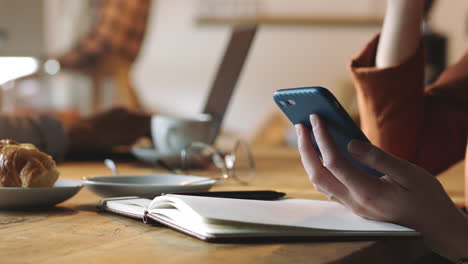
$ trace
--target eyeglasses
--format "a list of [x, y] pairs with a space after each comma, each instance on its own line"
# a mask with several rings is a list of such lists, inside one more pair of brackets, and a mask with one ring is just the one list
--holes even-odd
[[186, 171], [189, 169], [198, 168], [206, 169], [209, 168], [214, 167], [219, 171], [219, 175], [216, 179], [219, 183], [223, 182], [230, 178], [245, 186], [255, 179], [256, 173], [255, 164], [252, 153], [249, 146], [245, 141], [239, 139], [236, 140], [232, 149], [230, 152], [224, 152], [211, 145], [201, 142], [192, 142], [188, 147], [181, 151], [181, 161], [182, 169]]

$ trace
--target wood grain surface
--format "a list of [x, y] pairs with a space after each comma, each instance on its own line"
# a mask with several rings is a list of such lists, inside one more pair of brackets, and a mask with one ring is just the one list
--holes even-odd
[[[77, 195], [65, 202], [50, 209], [13, 211], [0, 211], [0, 263], [156, 263], [182, 263], [186, 264], [201, 263], [368, 263], [411, 263], [417, 258], [427, 252], [419, 238], [384, 238], [373, 240], [358, 239], [352, 240], [335, 239], [331, 240], [279, 241], [274, 240], [245, 243], [227, 243], [217, 244], [204, 242], [162, 226], [151, 224], [144, 224], [140, 221], [106, 213], [98, 213], [95, 206], [100, 198], [84, 188]], [[212, 189], [215, 190], [237, 190], [272, 189], [286, 192], [290, 197], [320, 199], [325, 198], [314, 190], [303, 170], [296, 150], [286, 149], [267, 150], [254, 151], [257, 164], [257, 177], [251, 185], [243, 186], [231, 180]], [[60, 164], [61, 179], [80, 179], [85, 176], [110, 175], [102, 162], [72, 162]], [[440, 179], [456, 202], [463, 202], [463, 165], [459, 164]], [[153, 168], [143, 167], [138, 162], [119, 164], [120, 174], [148, 174], [166, 172]], [[211, 171], [193, 172], [202, 175], [214, 175]]]

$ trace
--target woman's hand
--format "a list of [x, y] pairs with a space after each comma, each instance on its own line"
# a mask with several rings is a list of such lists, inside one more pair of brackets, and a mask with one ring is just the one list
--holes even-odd
[[150, 136], [150, 123], [151, 117], [149, 114], [134, 112], [120, 107], [96, 114], [86, 119], [73, 120], [69, 122], [64, 123], [67, 132], [69, 136], [69, 152], [73, 153], [78, 152], [108, 152], [118, 146], [128, 146], [135, 142], [138, 138]]
[[426, 171], [408, 162], [399, 159], [369, 144], [355, 140], [351, 141], [347, 149], [353, 157], [362, 163], [385, 174], [382, 178], [378, 178], [359, 170], [339, 154], [322, 121], [316, 115], [312, 115], [310, 120], [313, 128], [313, 132], [322, 155], [322, 160], [313, 147], [310, 136], [310, 132], [304, 125], [297, 125], [298, 143], [302, 161], [309, 178], [315, 184], [316, 189], [349, 208], [357, 214], [366, 218], [397, 223], [414, 229], [420, 232], [432, 248], [441, 254], [454, 259], [468, 256], [468, 221], [460, 210], [455, 206], [438, 181]]

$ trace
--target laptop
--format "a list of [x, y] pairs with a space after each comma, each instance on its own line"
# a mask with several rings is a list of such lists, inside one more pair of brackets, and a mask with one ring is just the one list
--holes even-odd
[[[235, 26], [232, 31], [230, 39], [228, 43], [214, 79], [210, 88], [202, 113], [211, 115], [213, 122], [210, 136], [207, 143], [214, 144], [220, 132], [224, 117], [245, 62], [252, 45], [257, 29], [257, 25], [243, 25], [241, 26]], [[179, 159], [169, 158], [162, 161], [161, 157], [156, 157], [152, 149], [148, 150], [144, 148], [132, 148], [131, 153], [139, 159], [151, 164], [156, 162], [161, 166], [165, 167], [169, 170], [174, 171], [173, 166], [180, 166]]]
[[203, 114], [210, 114], [214, 121], [209, 143], [213, 145], [221, 129], [223, 120], [238, 80], [251, 47], [257, 30], [257, 25], [241, 25], [234, 28], [227, 46], [225, 50], [223, 58], [220, 64], [215, 78], [211, 86], [210, 91], [203, 110]]

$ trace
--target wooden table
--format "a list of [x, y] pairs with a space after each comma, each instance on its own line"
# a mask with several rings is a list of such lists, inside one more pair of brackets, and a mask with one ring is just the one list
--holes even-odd
[[[144, 224], [140, 221], [105, 213], [98, 213], [95, 208], [99, 197], [84, 189], [71, 199], [51, 209], [36, 211], [0, 211], [0, 263], [166, 263], [190, 263], [327, 263], [408, 263], [425, 251], [420, 239], [414, 238], [385, 238], [374, 240], [343, 241], [338, 239], [326, 241], [312, 240], [297, 242], [267, 242], [244, 244], [229, 243], [217, 244], [203, 242], [165, 227]], [[296, 150], [258, 150], [254, 153], [258, 168], [257, 177], [251, 186], [241, 186], [231, 180], [212, 190], [262, 189], [274, 189], [287, 192], [289, 196], [302, 198], [325, 199], [322, 195], [314, 191], [303, 170]], [[101, 162], [75, 162], [60, 164], [61, 177], [65, 179], [79, 179], [85, 176], [109, 175], [108, 171]], [[462, 202], [463, 168], [459, 165], [441, 179], [456, 202]], [[140, 174], [155, 173], [154, 169], [141, 167], [138, 163], [120, 164], [120, 173], [125, 174]]]

